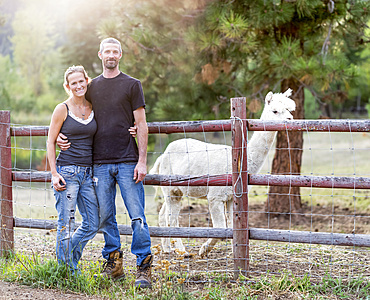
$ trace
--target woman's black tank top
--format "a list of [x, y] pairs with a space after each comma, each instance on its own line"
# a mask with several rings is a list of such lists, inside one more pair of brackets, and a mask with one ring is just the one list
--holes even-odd
[[92, 156], [93, 138], [95, 133], [97, 129], [97, 125], [94, 116], [93, 111], [87, 120], [83, 123], [72, 117], [67, 104], [63, 103], [66, 105], [68, 114], [61, 128], [60, 132], [67, 136], [68, 140], [71, 144], [69, 148], [65, 151], [61, 151], [57, 159], [57, 165], [62, 166], [69, 165], [88, 166], [92, 166]]

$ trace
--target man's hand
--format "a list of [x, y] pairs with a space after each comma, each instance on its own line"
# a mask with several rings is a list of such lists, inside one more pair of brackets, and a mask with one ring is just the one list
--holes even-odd
[[60, 132], [57, 138], [56, 143], [59, 147], [60, 149], [64, 151], [68, 149], [72, 143], [68, 142], [68, 138], [64, 135], [61, 133]]
[[147, 168], [145, 164], [138, 162], [134, 170], [134, 176], [133, 181], [134, 179], [136, 184], [137, 183], [144, 180], [145, 177], [147, 173]]

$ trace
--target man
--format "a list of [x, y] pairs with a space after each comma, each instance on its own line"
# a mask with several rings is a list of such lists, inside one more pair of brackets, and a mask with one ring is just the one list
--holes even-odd
[[[115, 204], [116, 190], [116, 182], [119, 185], [124, 202], [131, 220], [131, 226], [133, 230], [133, 235], [131, 247], [131, 252], [137, 256], [137, 271], [135, 286], [146, 287], [151, 287], [151, 266], [153, 259], [151, 252], [151, 242], [148, 227], [144, 213], [145, 200], [144, 189], [142, 182], [147, 172], [146, 163], [148, 132], [145, 113], [145, 101], [140, 81], [119, 71], [119, 62], [122, 56], [121, 42], [113, 38], [107, 38], [101, 42], [98, 55], [102, 62], [103, 72], [100, 76], [94, 78], [88, 88], [86, 97], [92, 104], [98, 128], [94, 138], [93, 153], [95, 190], [98, 198], [100, 219], [100, 230], [104, 233], [105, 245], [101, 253], [106, 260], [103, 266], [102, 276], [116, 279], [124, 277], [122, 265], [123, 260], [119, 233], [116, 220], [116, 208]], [[136, 123], [136, 128], [137, 145], [134, 137], [130, 135], [128, 129]], [[57, 142], [63, 151], [69, 145], [66, 139], [64, 143]]]

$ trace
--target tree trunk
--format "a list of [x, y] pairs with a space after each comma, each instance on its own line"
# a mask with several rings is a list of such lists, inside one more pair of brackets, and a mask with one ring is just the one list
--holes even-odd
[[[289, 132], [285, 131], [280, 131], [277, 135], [276, 150], [272, 165], [272, 174], [283, 174], [300, 175], [301, 171], [301, 167], [303, 146], [303, 135], [302, 131], [293, 131]], [[277, 213], [281, 214], [298, 213], [302, 212], [301, 196], [300, 195], [300, 187], [289, 187], [271, 186], [269, 190], [269, 195], [265, 205], [265, 211], [269, 213]], [[296, 101], [296, 110], [292, 113], [295, 120], [296, 119], [304, 119], [304, 88], [299, 89], [300, 85], [295, 79], [285, 79], [281, 85], [281, 91], [284, 92], [289, 88], [293, 89], [293, 94], [291, 98]]]

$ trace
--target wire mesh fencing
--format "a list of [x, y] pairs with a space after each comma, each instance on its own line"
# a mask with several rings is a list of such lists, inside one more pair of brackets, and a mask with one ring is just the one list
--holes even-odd
[[[268, 150], [259, 174], [247, 174], [248, 187], [248, 208], [244, 212], [248, 214], [248, 227], [243, 231], [248, 233], [250, 240], [247, 245], [250, 254], [243, 258], [249, 262], [248, 278], [281, 274], [286, 272], [299, 276], [309, 276], [314, 279], [329, 274], [336, 278], [369, 277], [370, 256], [369, 167], [370, 134], [368, 121], [361, 122], [344, 120], [328, 121], [292, 121], [281, 125], [268, 122], [255, 123], [245, 119], [249, 124], [244, 129], [245, 141], [249, 140], [253, 133], [250, 127], [265, 132], [270, 131], [269, 126], [288, 132], [299, 128], [303, 133], [302, 163], [300, 176], [289, 174], [279, 176], [271, 173], [271, 166], [275, 151], [274, 143]], [[230, 120], [211, 122], [191, 122], [153, 123], [148, 126], [156, 141], [148, 152], [148, 170], [152, 169], [164, 153], [168, 154], [162, 162], [166, 165], [181, 166], [184, 171], [181, 175], [168, 170], [167, 177], [157, 175], [154, 170], [147, 177], [145, 189], [146, 195], [146, 217], [151, 228], [153, 252], [155, 256], [154, 269], [157, 273], [176, 272], [188, 281], [198, 283], [221, 278], [232, 279], [235, 272], [233, 247], [233, 213], [231, 207], [235, 191], [231, 181], [232, 171], [232, 137]], [[12, 129], [10, 144], [1, 143], [1, 151], [12, 149], [11, 167], [1, 164], [2, 180], [2, 227], [6, 221], [3, 203], [12, 202], [12, 212], [15, 224], [14, 232], [14, 247], [16, 251], [36, 252], [49, 257], [54, 257], [56, 209], [47, 168], [46, 153], [46, 128], [25, 127], [17, 124], [8, 124]], [[300, 211], [269, 211], [271, 186], [300, 186], [299, 195], [290, 193], [278, 194], [282, 197], [300, 196], [301, 207]], [[117, 221], [120, 226], [123, 248], [128, 265], [134, 265], [135, 258], [130, 253], [130, 221], [119, 192], [116, 199], [117, 211]], [[104, 241], [101, 235], [97, 235], [84, 250], [83, 260], [100, 260]], [[166, 151], [171, 143], [185, 139], [203, 142], [200, 147], [185, 143], [184, 150]], [[12, 171], [11, 185], [3, 180], [3, 174]], [[5, 190], [12, 188], [11, 199], [4, 198]], [[7, 230], [2, 229], [2, 243], [7, 240]], [[224, 167], [224, 173], [214, 174], [215, 169]], [[201, 179], [201, 186], [192, 186], [195, 181]], [[347, 127], [342, 133], [339, 124]], [[214, 149], [207, 143], [220, 146]], [[213, 175], [223, 175], [220, 179]], [[221, 228], [217, 233], [214, 227]], [[197, 164], [192, 160], [197, 157]]]

